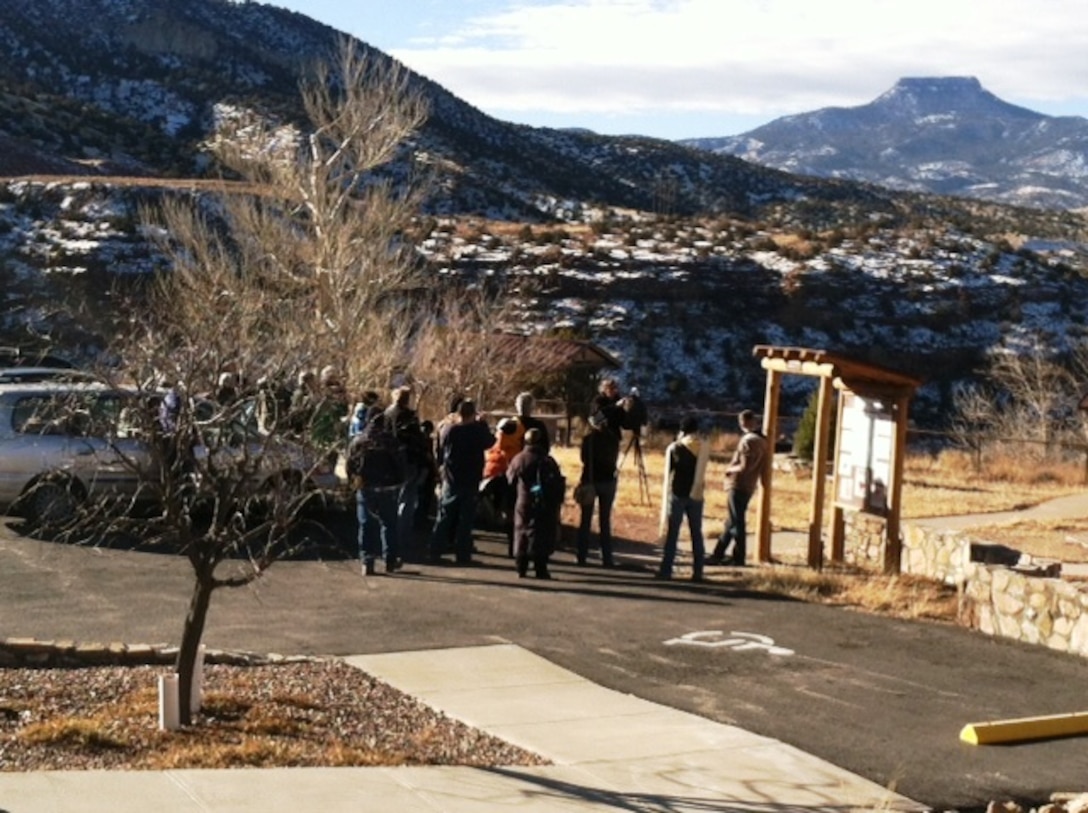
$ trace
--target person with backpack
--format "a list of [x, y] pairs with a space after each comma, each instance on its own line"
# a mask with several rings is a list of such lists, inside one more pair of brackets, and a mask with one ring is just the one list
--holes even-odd
[[400, 446], [405, 466], [405, 474], [397, 498], [397, 537], [402, 550], [407, 551], [413, 547], [416, 517], [421, 483], [425, 475], [429, 460], [427, 445], [430, 441], [423, 432], [417, 412], [410, 407], [412, 387], [402, 386], [393, 390], [390, 405], [385, 412], [385, 417]]
[[523, 578], [527, 575], [529, 563], [532, 562], [536, 579], [552, 579], [548, 566], [548, 560], [556, 545], [559, 528], [559, 514], [565, 491], [565, 482], [556, 460], [547, 452], [546, 437], [538, 428], [530, 428], [525, 434], [525, 448], [514, 457], [506, 472], [507, 479], [515, 493], [514, 522], [514, 556], [518, 576]]
[[376, 558], [384, 558], [386, 573], [394, 573], [401, 565], [397, 532], [397, 500], [405, 475], [405, 465], [401, 449], [390, 424], [380, 407], [370, 408], [363, 431], [354, 437], [349, 446], [346, 466], [349, 479], [356, 492], [359, 549], [365, 575], [375, 575]]
[[665, 492], [662, 510], [665, 539], [663, 556], [655, 578], [671, 580], [681, 524], [687, 518], [692, 547], [693, 560], [692, 581], [702, 581], [705, 551], [702, 524], [706, 468], [709, 457], [709, 443], [698, 436], [698, 420], [692, 415], [682, 418], [678, 438], [667, 447], [665, 455]]

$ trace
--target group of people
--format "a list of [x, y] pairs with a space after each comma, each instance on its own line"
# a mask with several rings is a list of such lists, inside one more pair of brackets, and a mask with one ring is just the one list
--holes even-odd
[[[444, 564], [451, 553], [455, 565], [474, 565], [473, 531], [481, 494], [505, 521], [510, 556], [520, 577], [551, 578], [547, 563], [558, 542], [566, 481], [550, 451], [551, 441], [546, 424], [533, 416], [534, 398], [528, 391], [517, 396], [514, 415], [500, 420], [492, 430], [470, 398], [457, 397], [451, 402], [448, 415], [435, 428], [411, 407], [412, 388], [405, 386], [392, 391], [389, 407], [382, 407], [377, 393], [367, 392], [351, 414], [347, 472], [356, 494], [359, 548], [365, 574], [374, 574], [380, 560], [389, 574], [401, 568], [403, 549], [414, 538], [416, 523], [437, 491], [437, 503], [425, 554], [431, 564]], [[742, 436], [726, 472], [730, 516], [711, 556], [706, 554], [702, 524], [709, 446], [693, 416], [683, 418], [677, 439], [666, 449], [665, 494], [662, 507], [663, 554], [656, 577], [672, 578], [681, 526], [686, 518], [692, 542], [693, 580], [702, 580], [705, 564], [746, 565], [746, 510], [753, 494], [764, 480], [769, 462], [769, 447], [751, 410], [739, 413]], [[615, 568], [612, 525], [620, 453], [625, 430], [637, 437], [647, 418], [636, 390], [623, 397], [614, 378], [603, 379], [591, 406], [580, 448], [581, 472], [574, 493], [580, 509], [576, 547], [577, 564], [587, 566], [595, 515], [601, 567]]]
[[548, 560], [557, 540], [559, 516], [565, 485], [558, 465], [549, 453], [550, 439], [545, 423], [532, 416], [533, 398], [527, 391], [516, 398], [517, 415], [503, 421], [493, 433], [471, 398], [455, 397], [433, 440], [431, 427], [410, 407], [411, 387], [400, 387], [392, 392], [391, 405], [382, 409], [375, 394], [367, 393], [354, 411], [351, 423], [346, 469], [356, 494], [359, 546], [365, 575], [375, 574], [379, 558], [389, 574], [402, 567], [402, 550], [413, 537], [420, 499], [434, 493], [436, 481], [439, 485], [436, 514], [428, 543], [427, 560], [436, 565], [451, 551], [457, 565], [473, 565], [473, 528], [486, 465], [496, 469], [504, 485], [501, 500], [510, 510], [510, 550], [519, 576], [526, 577], [531, 564], [537, 578], [549, 579]]
[[710, 445], [698, 433], [698, 422], [692, 415], [682, 419], [677, 439], [666, 449], [665, 485], [662, 518], [665, 539], [662, 559], [655, 577], [667, 580], [672, 578], [681, 524], [687, 519], [692, 546], [692, 580], [702, 581], [705, 564], [746, 566], [747, 541], [746, 512], [753, 494], [765, 481], [769, 465], [769, 446], [766, 438], [760, 430], [757, 417], [751, 410], [744, 410], [737, 416], [741, 437], [725, 472], [729, 514], [723, 531], [711, 556], [706, 556], [702, 527], [705, 481]]

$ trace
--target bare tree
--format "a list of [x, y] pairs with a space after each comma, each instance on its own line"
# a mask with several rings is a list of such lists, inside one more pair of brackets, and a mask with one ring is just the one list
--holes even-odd
[[[216, 589], [248, 584], [301, 543], [298, 530], [307, 508], [319, 495], [346, 437], [347, 383], [368, 386], [404, 366], [413, 329], [422, 321], [424, 279], [404, 235], [419, 201], [409, 183], [380, 179], [378, 173], [425, 118], [425, 106], [396, 65], [368, 58], [357, 43], [344, 40], [332, 67], [321, 66], [301, 89], [311, 128], [303, 135], [240, 117], [220, 132], [214, 148], [222, 161], [249, 182], [246, 193], [226, 187], [211, 199], [178, 198], [145, 215], [145, 227], [156, 235], [170, 265], [153, 296], [148, 319], [132, 325], [119, 354], [142, 387], [137, 431], [146, 437], [157, 464], [144, 492], [158, 508], [144, 523], [146, 534], [177, 547], [192, 565], [195, 579], [176, 664], [183, 725], [191, 721], [190, 695], [193, 672], [212, 594]], [[329, 370], [325, 389], [299, 391], [292, 402], [289, 389], [302, 371]]]
[[951, 436], [957, 443], [971, 452], [973, 463], [976, 473], [982, 470], [982, 454], [986, 443], [999, 435], [995, 424], [1001, 416], [996, 407], [993, 393], [979, 385], [972, 384], [957, 388], [953, 394], [953, 415], [950, 428]]
[[420, 402], [442, 407], [431, 411], [442, 413], [450, 395], [457, 393], [471, 397], [487, 409], [512, 408], [517, 393], [528, 388], [554, 386], [558, 377], [556, 360], [550, 339], [509, 333], [519, 324], [514, 314], [514, 302], [501, 290], [488, 292], [478, 288], [467, 290], [459, 286], [448, 286], [433, 299], [431, 315], [413, 335], [410, 371], [420, 393]]
[[953, 432], [958, 439], [973, 450], [977, 465], [981, 464], [982, 447], [983, 443], [1015, 440], [1036, 442], [1048, 456], [1074, 415], [1079, 398], [1076, 389], [1077, 376], [1074, 368], [1036, 348], [1026, 353], [1004, 352], [993, 356], [984, 374], [984, 383], [963, 388], [956, 393]]
[[1018, 426], [1019, 434], [1050, 444], [1054, 440], [1057, 419], [1068, 410], [1074, 397], [1073, 380], [1069, 369], [1043, 353], [1038, 347], [1031, 352], [1022, 354], [1003, 354], [994, 358], [987, 375], [1008, 397], [1011, 409], [1005, 410]]

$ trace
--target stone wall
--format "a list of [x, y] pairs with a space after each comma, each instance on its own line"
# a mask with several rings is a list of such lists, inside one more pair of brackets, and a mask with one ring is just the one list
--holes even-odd
[[[901, 572], [935, 579], [960, 587], [960, 623], [988, 634], [1040, 645], [1088, 657], [1088, 583], [1062, 580], [1060, 563], [1036, 559], [1009, 547], [972, 540], [962, 532], [904, 523], [901, 527]], [[847, 562], [861, 567], [882, 568], [884, 560], [884, 523], [879, 517], [858, 513], [848, 513], [846, 517], [846, 541], [844, 555]]]
[[971, 563], [964, 581], [960, 604], [960, 623], [988, 634], [1041, 645], [1082, 656], [1088, 656], [1088, 583], [1064, 581], [1060, 578], [1045, 577], [998, 565]]

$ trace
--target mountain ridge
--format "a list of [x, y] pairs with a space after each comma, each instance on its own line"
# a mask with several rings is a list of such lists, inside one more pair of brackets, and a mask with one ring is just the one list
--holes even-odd
[[684, 140], [677, 143], [799, 174], [872, 183], [894, 189], [984, 199], [1015, 205], [1067, 209], [1088, 208], [1088, 119], [1073, 116], [1053, 117], [1005, 102], [985, 89], [976, 77], [906, 77], [869, 103], [853, 107], [831, 107], [783, 117], [736, 136]]

